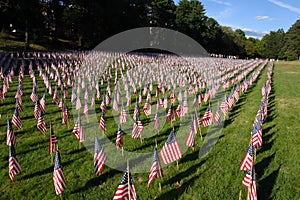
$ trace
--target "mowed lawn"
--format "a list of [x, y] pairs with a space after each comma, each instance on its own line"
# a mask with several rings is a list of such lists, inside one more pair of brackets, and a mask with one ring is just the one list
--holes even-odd
[[[199, 133], [196, 137], [196, 149], [188, 149], [179, 162], [179, 170], [176, 169], [176, 161], [164, 169], [164, 176], [161, 180], [155, 179], [149, 190], [147, 184], [149, 173], [139, 174], [133, 174], [138, 199], [238, 199], [242, 189], [242, 199], [246, 199], [246, 190], [241, 183], [245, 175], [243, 171], [239, 170], [239, 166], [248, 147], [253, 122], [261, 100], [261, 89], [267, 78], [267, 65], [254, 84], [240, 98], [226, 118], [223, 130], [217, 143], [207, 155], [199, 158], [199, 151], [202, 145]], [[257, 152], [255, 165], [258, 195], [258, 199], [300, 199], [300, 163], [299, 159], [300, 145], [300, 139], [298, 135], [300, 131], [300, 106], [300, 62], [275, 62], [271, 94], [269, 98], [268, 115], [266, 120], [263, 124], [263, 146]], [[45, 138], [35, 129], [36, 121], [33, 117], [34, 104], [30, 101], [29, 96], [32, 90], [32, 82], [27, 75], [24, 82], [23, 111], [21, 117], [24, 127], [19, 131], [14, 130], [18, 141], [16, 149], [17, 154], [23, 173], [15, 176], [16, 183], [12, 184], [8, 178], [8, 147], [6, 143], [6, 118], [12, 116], [15, 105], [14, 97], [17, 85], [17, 79], [15, 79], [9, 90], [6, 101], [0, 103], [0, 113], [2, 117], [0, 121], [0, 199], [61, 199], [55, 195], [52, 178], [53, 174], [53, 164], [48, 153], [48, 131]], [[115, 192], [122, 178], [123, 172], [106, 167], [98, 178], [93, 173], [93, 155], [84, 146], [80, 146], [75, 138], [71, 133], [75, 122], [71, 117], [68, 125], [61, 125], [61, 113], [48, 94], [47, 99], [45, 120], [47, 124], [54, 121], [53, 129], [58, 139], [64, 173], [66, 178], [67, 188], [61, 196], [65, 199], [112, 199]], [[117, 132], [117, 126], [107, 126], [108, 132], [111, 136]], [[162, 191], [158, 191], [158, 181], [161, 181]], [[39, 90], [39, 99], [44, 91], [42, 86]], [[97, 113], [101, 101], [96, 101]], [[168, 133], [161, 135], [166, 139]], [[38, 77], [39, 85], [43, 82]], [[165, 140], [160, 143], [161, 147]]]

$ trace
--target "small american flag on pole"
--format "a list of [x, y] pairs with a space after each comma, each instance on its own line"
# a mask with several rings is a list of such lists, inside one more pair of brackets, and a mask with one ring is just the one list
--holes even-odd
[[104, 168], [107, 157], [102, 146], [99, 144], [99, 140], [98, 140], [97, 136], [95, 136], [95, 140], [94, 155], [94, 171], [97, 176], [99, 176]]
[[56, 144], [58, 141], [52, 129], [52, 127], [50, 124], [50, 132], [49, 147], [49, 154], [55, 153], [57, 151], [56, 148]]
[[105, 134], [106, 130], [106, 126], [104, 118], [104, 114], [103, 111], [99, 121], [99, 127]]
[[166, 164], [170, 163], [181, 158], [182, 156], [182, 152], [180, 148], [179, 144], [176, 139], [176, 137], [174, 131], [175, 130], [172, 130], [167, 140], [160, 153], [160, 157], [163, 163]]
[[13, 181], [14, 177], [16, 174], [21, 173], [21, 168], [18, 162], [18, 159], [16, 157], [16, 153], [14, 147], [15, 146], [10, 146], [9, 149], [9, 177], [10, 181]]
[[124, 140], [123, 142], [122, 132], [120, 124], [119, 123], [118, 129], [116, 141], [116, 147], [117, 149], [123, 146], [124, 146]]
[[202, 126], [205, 127], [206, 127], [212, 124], [213, 120], [213, 116], [210, 106], [208, 106], [206, 111], [202, 119]]
[[14, 146], [15, 148], [16, 144], [16, 137], [13, 131], [13, 129], [11, 123], [9, 119], [7, 119], [7, 133], [6, 144], [9, 146]]
[[194, 139], [195, 133], [193, 123], [192, 124], [190, 127], [189, 134], [188, 132], [188, 137], [186, 139], [186, 145], [189, 147], [193, 147], [194, 145]]
[[254, 148], [252, 143], [252, 141], [249, 145], [248, 149], [240, 165], [240, 170], [248, 171], [251, 170], [252, 164], [253, 166], [253, 162]]
[[120, 124], [122, 124], [126, 122], [127, 120], [127, 115], [126, 111], [122, 105], [120, 120]]
[[157, 150], [157, 148], [155, 148], [154, 151], [153, 159], [151, 169], [150, 167], [150, 171], [148, 183], [148, 187], [149, 189], [152, 182], [153, 182], [154, 178], [159, 178], [163, 177], [163, 173], [162, 169], [158, 155]]
[[15, 109], [14, 113], [12, 117], [12, 124], [18, 129], [16, 130], [20, 130], [22, 127], [21, 119], [20, 118], [18, 109]]
[[46, 131], [46, 126], [44, 120], [42, 111], [41, 110], [38, 118], [37, 128], [43, 135]]
[[126, 171], [123, 176], [121, 182], [118, 187], [116, 192], [113, 198], [113, 200], [136, 200], [136, 193], [133, 180], [130, 173], [127, 171]]
[[53, 177], [53, 181], [56, 194], [56, 195], [60, 195], [64, 190], [66, 188], [66, 184], [65, 179], [62, 168], [61, 163], [59, 151], [56, 151], [55, 161]]

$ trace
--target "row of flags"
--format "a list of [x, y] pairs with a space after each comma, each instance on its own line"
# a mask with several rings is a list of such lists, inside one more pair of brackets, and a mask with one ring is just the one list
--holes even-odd
[[[49, 94], [53, 96], [53, 102], [56, 103], [62, 112], [62, 124], [66, 124], [69, 116], [69, 112], [65, 102], [64, 102], [68, 96], [67, 88], [72, 86], [73, 90], [71, 98], [76, 104], [76, 108], [79, 112], [81, 108], [80, 91], [84, 91], [85, 104], [82, 113], [88, 117], [88, 106], [92, 107], [95, 97], [91, 97], [92, 85], [96, 88], [97, 98], [101, 98], [98, 82], [91, 80], [91, 85], [84, 85], [84, 81], [76, 83], [75, 78], [80, 79], [80, 75], [85, 73], [79, 73], [79, 65], [72, 63], [64, 64], [64, 62], [56, 63], [51, 61], [50, 65], [45, 62], [40, 63], [38, 56], [34, 58], [40, 78], [42, 78]], [[200, 88], [206, 88], [204, 95], [200, 91], [199, 98], [196, 98], [195, 105], [200, 106], [202, 101], [207, 102], [213, 97], [220, 86], [217, 82], [212, 81], [205, 73], [202, 78], [196, 77], [189, 77], [185, 75], [186, 80], [180, 77], [182, 82], [177, 82], [178, 85], [182, 85], [187, 84], [186, 79], [195, 87], [188, 87], [183, 96], [180, 91], [177, 96], [172, 90], [172, 84], [174, 89], [174, 76], [179, 74], [166, 75], [171, 72], [161, 67], [162, 69], [158, 68], [163, 75], [159, 84], [164, 85], [157, 90], [157, 107], [161, 107], [168, 108], [168, 101], [172, 102], [165, 117], [168, 122], [176, 120], [175, 113], [179, 120], [183, 115], [187, 113], [187, 99], [185, 96], [190, 93], [199, 93]], [[225, 115], [232, 106], [235, 100], [238, 100], [239, 91], [245, 92], [252, 83], [257, 77], [264, 65], [261, 65], [260, 69], [253, 73], [250, 79], [244, 81], [242, 85], [237, 85], [228, 98], [226, 96], [214, 115], [209, 105], [202, 119], [195, 115], [192, 121], [186, 142], [186, 146], [194, 146], [194, 136], [197, 132], [199, 125], [205, 127], [219, 122], [220, 118], [220, 111]], [[165, 165], [181, 158], [182, 154], [173, 129], [172, 130], [160, 154], [155, 149], [154, 154], [153, 163], [150, 171], [148, 187], [150, 186], [154, 178], [158, 178], [162, 176], [162, 172], [160, 164], [160, 158]], [[37, 126], [41, 133], [45, 134], [46, 130], [45, 123], [42, 118], [45, 113], [45, 92], [42, 99], [38, 101], [38, 87], [32, 64], [29, 67], [29, 73], [33, 83], [33, 89], [30, 98], [35, 105], [33, 115], [38, 121]], [[128, 99], [131, 99], [131, 95], [126, 88], [132, 87], [137, 96], [138, 84], [142, 92], [142, 86], [139, 82], [149, 77], [142, 77], [139, 75], [147, 72], [151, 75], [153, 75], [149, 67], [145, 72], [144, 69], [138, 68], [139, 72], [134, 71], [129, 73], [135, 74], [138, 78], [129, 77], [126, 70], [126, 78], [124, 72], [116, 67], [116, 73], [121, 72], [121, 79], [124, 84], [124, 89], [128, 92], [127, 99], [127, 107], [128, 105]], [[99, 127], [105, 134], [106, 128], [104, 117], [111, 100], [112, 93], [110, 87], [110, 82], [112, 78], [112, 72], [110, 67], [107, 71], [102, 73], [100, 83], [102, 84], [105, 79], [109, 83], [100, 107], [102, 113], [99, 122]], [[223, 71], [225, 75], [223, 87], [227, 85], [229, 80], [237, 76], [241, 80], [250, 72], [255, 69], [258, 63], [247, 61], [247, 65], [240, 64], [241, 67], [234, 69], [234, 64], [230, 69], [234, 71]], [[119, 110], [120, 98], [120, 84], [119, 80], [115, 80], [115, 88], [113, 92], [113, 109], [120, 112], [120, 124], [126, 123], [128, 116], [123, 104]], [[94, 168], [96, 175], [100, 175], [106, 160], [107, 159], [103, 148], [98, 146], [95, 138]], [[141, 92], [133, 113], [135, 122], [134, 122], [132, 134], [133, 139], [140, 138], [143, 127], [138, 106], [138, 103], [142, 104]], [[20, 69], [19, 78], [19, 87], [16, 108], [12, 122], [18, 130], [22, 128], [19, 113], [21, 109], [22, 78], [24, 73]], [[153, 89], [153, 84], [150, 80], [144, 87], [143, 92], [147, 97], [143, 110], [143, 112], [147, 118], [151, 115], [151, 92]], [[81, 142], [85, 141], [84, 129], [81, 123], [80, 113], [78, 119], [72, 132], [78, 141]], [[55, 145], [57, 142], [54, 133], [50, 135], [49, 152], [58, 154]], [[122, 136], [121, 126], [119, 126], [117, 134], [116, 147], [119, 148], [123, 146], [124, 142]], [[159, 117], [157, 112], [154, 117], [156, 122], [154, 128], [160, 129]], [[53, 79], [57, 83], [54, 92], [49, 79]], [[59, 97], [58, 87], [61, 88], [63, 99]], [[177, 99], [179, 104], [176, 110], [173, 106]], [[64, 189], [55, 189], [57, 195], [61, 193]], [[160, 98], [160, 93], [165, 96], [164, 101]], [[169, 82], [165, 82], [166, 77], [171, 78]], [[89, 77], [81, 77], [82, 80], [91, 78]], [[170, 98], [167, 95], [167, 91], [171, 92]], [[8, 76], [7, 80], [10, 80], [12, 76]], [[122, 66], [127, 65], [120, 61]], [[191, 73], [190, 68], [183, 68], [190, 70], [187, 72]], [[60, 168], [58, 163], [56, 169]], [[200, 81], [205, 79], [206, 77], [207, 81]], [[20, 123], [13, 123], [15, 121]], [[65, 179], [60, 178], [61, 181]], [[90, 103], [87, 102], [91, 99]]]
[[250, 136], [250, 141], [247, 152], [246, 152], [240, 165], [240, 170], [246, 171], [246, 175], [242, 181], [242, 185], [246, 187], [247, 191], [247, 200], [257, 200], [257, 190], [256, 183], [255, 166], [256, 154], [256, 150], [262, 146], [263, 141], [262, 130], [262, 126], [263, 122], [266, 118], [267, 114], [268, 102], [268, 98], [272, 88], [271, 88], [273, 68], [273, 63], [270, 63], [267, 74], [268, 78], [262, 88], [262, 95], [261, 104], [256, 115], [253, 125], [253, 129]]

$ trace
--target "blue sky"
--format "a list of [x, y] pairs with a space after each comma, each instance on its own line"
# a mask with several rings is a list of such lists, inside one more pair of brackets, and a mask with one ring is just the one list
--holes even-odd
[[[239, 28], [245, 32], [247, 36], [250, 36], [260, 38], [265, 34], [271, 31], [276, 31], [281, 27], [286, 33], [290, 27], [300, 18], [300, 7], [299, 0], [199, 0], [203, 5], [206, 11], [206, 15], [209, 17], [213, 17], [220, 25], [225, 26], [229, 26], [234, 29]], [[175, 3], [178, 4], [179, 0], [174, 0]]]

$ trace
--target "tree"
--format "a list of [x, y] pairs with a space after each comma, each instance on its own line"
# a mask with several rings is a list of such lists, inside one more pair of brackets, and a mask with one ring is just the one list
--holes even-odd
[[173, 0], [154, 0], [153, 2], [152, 0], [149, 6], [149, 17], [150, 25], [153, 26], [160, 27], [173, 28], [175, 23], [175, 13], [176, 7]]
[[288, 60], [291, 60], [300, 59], [300, 20], [297, 20], [287, 32], [286, 34], [285, 43], [283, 50], [284, 50]]
[[283, 29], [278, 29], [276, 32], [272, 31], [268, 34], [266, 34], [263, 38], [265, 47], [265, 51], [264, 55], [269, 58], [277, 59], [282, 57], [281, 52], [282, 47], [283, 49], [284, 44], [284, 40], [285, 34]]
[[181, 0], [178, 5], [176, 9], [176, 21], [175, 19], [177, 29], [182, 32], [190, 36], [201, 44], [204, 42], [203, 39], [206, 31], [206, 27], [205, 23], [207, 18], [207, 16], [205, 16], [205, 10], [203, 6], [200, 1], [194, 0], [189, 1], [187, 0]]

